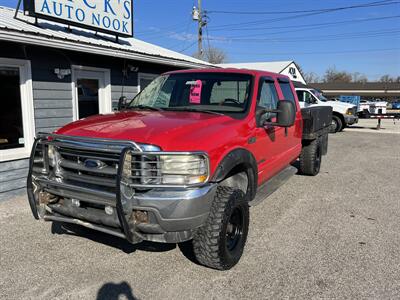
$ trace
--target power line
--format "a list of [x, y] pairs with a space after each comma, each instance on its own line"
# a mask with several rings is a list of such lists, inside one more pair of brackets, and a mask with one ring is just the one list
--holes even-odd
[[[235, 23], [220, 25], [211, 27], [209, 28], [214, 30], [218, 28], [225, 29], [237, 28], [239, 26], [246, 26], [253, 25], [264, 24], [283, 21], [287, 20], [287, 17], [278, 17], [280, 18], [270, 19], [265, 19], [254, 21]], [[294, 15], [290, 17], [292, 19], [311, 16], [316, 15], [333, 12], [330, 10], [325, 10], [327, 11], [307, 12], [308, 13]], [[369, 7], [373, 6], [390, 5], [396, 4], [400, 3], [400, 1], [394, 1], [396, 2], [391, 2], [384, 4], [384, 3], [377, 5], [376, 2], [369, 3]], [[394, 0], [389, 0], [392, 1]], [[376, 5], [371, 5], [374, 4]], [[366, 7], [368, 6], [363, 6]]]
[[182, 53], [187, 50], [194, 46], [196, 43], [197, 45], [197, 40], [192, 43], [187, 47], [179, 51], [181, 53]]
[[216, 40], [222, 42], [233, 42], [237, 41], [242, 42], [296, 42], [302, 41], [315, 42], [337, 40], [342, 40], [367, 37], [377, 37], [395, 33], [399, 33], [400, 32], [399, 28], [394, 30], [382, 31], [380, 30], [376, 31], [358, 32], [345, 34], [345, 33], [340, 34], [316, 36], [296, 37], [288, 37], [285, 39], [270, 39], [264, 38], [266, 39], [248, 38], [209, 38], [212, 40]]
[[[345, 21], [335, 22], [316, 24], [312, 24], [315, 26], [308, 26], [305, 28], [293, 29], [284, 31], [268, 32], [241, 35], [231, 36], [225, 36], [225, 38], [238, 38], [245, 37], [243, 38], [252, 37], [269, 35], [277, 35], [285, 33], [289, 33], [305, 31], [312, 30], [329, 27], [333, 25], [345, 24], [354, 22], [354, 20], [350, 20], [352, 21]], [[400, 15], [395, 16], [385, 17], [378, 18], [356, 20], [361, 23], [361, 22], [381, 20], [400, 18]], [[289, 26], [285, 28], [293, 28], [293, 26]], [[295, 27], [302, 27], [300, 26], [294, 26]]]
[[[400, 15], [396, 15], [392, 16], [386, 16], [370, 18], [358, 19], [347, 20], [343, 21], [327, 22], [322, 23], [304, 24], [291, 25], [285, 26], [263, 27], [256, 27], [231, 29], [229, 30], [236, 31], [243, 31], [264, 30], [282, 29], [310, 27], [312, 28], [315, 27], [332, 25], [347, 24], [347, 23], [362, 22], [377, 21], [389, 19], [398, 18], [400, 17]], [[209, 30], [212, 31], [217, 31], [226, 30], [224, 29], [218, 29], [214, 30]]]
[[359, 53], [379, 52], [394, 51], [400, 50], [400, 48], [388, 48], [384, 49], [372, 49], [352, 50], [334, 51], [314, 52], [290, 52], [268, 53], [261, 53], [239, 52], [234, 52], [231, 54], [238, 55], [245, 55], [262, 56], [293, 55], [309, 55], [330, 54], [338, 54]]
[[316, 12], [330, 12], [350, 9], [370, 7], [388, 5], [392, 5], [394, 0], [386, 0], [382, 1], [378, 1], [369, 3], [341, 7], [309, 10], [277, 11], [231, 11], [211, 10], [206, 13], [213, 14], [227, 14], [248, 15], [266, 15], [289, 14], [307, 13]]

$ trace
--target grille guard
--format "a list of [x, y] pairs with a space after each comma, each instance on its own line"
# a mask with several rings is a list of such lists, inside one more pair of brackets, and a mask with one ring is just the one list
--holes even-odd
[[[129, 242], [134, 243], [140, 242], [142, 240], [140, 236], [135, 232], [134, 228], [130, 227], [127, 217], [125, 215], [124, 210], [121, 199], [121, 186], [122, 172], [123, 168], [118, 168], [116, 180], [116, 208], [118, 219], [120, 223], [120, 227], [122, 231], [124, 236]], [[35, 140], [32, 149], [30, 157], [28, 177], [27, 180], [27, 191], [29, 204], [33, 215], [35, 219], [39, 220], [41, 217], [38, 211], [39, 202], [38, 204], [34, 194], [33, 179], [32, 179], [34, 156], [35, 156], [36, 148], [42, 137], [38, 136]], [[130, 151], [135, 151], [135, 149], [132, 145], [132, 147], [126, 147], [122, 150], [119, 162], [120, 166], [123, 161], [125, 154]], [[77, 223], [76, 219], [68, 217], [64, 217], [62, 218], [58, 218], [62, 221], [70, 223], [78, 224], [85, 226], [85, 223], [86, 222]], [[96, 226], [86, 226], [93, 229], [96, 229]], [[57, 217], [53, 218], [49, 218], [49, 220], [57, 220]], [[99, 226], [96, 230], [102, 231]], [[114, 235], [122, 237], [119, 233]], [[87, 221], [86, 224], [90, 224]]]
[[[156, 153], [142, 150], [138, 144], [130, 141], [120, 141], [105, 139], [90, 138], [59, 135], [55, 134], [39, 133], [34, 142], [30, 156], [28, 177], [27, 180], [27, 191], [29, 204], [33, 215], [36, 220], [41, 219], [57, 221], [57, 220], [70, 223], [79, 224], [86, 227], [100, 231], [106, 232], [105, 227], [100, 226], [87, 222], [80, 222], [80, 220], [72, 217], [68, 217], [57, 214], [49, 214], [44, 211], [45, 206], [39, 203], [39, 197], [36, 193], [34, 183], [34, 161], [37, 148], [39, 144], [44, 141], [48, 144], [64, 141], [73, 142], [77, 148], [82, 149], [82, 145], [90, 148], [100, 144], [103, 146], [102, 150], [107, 149], [112, 153], [119, 152], [119, 157], [116, 177], [115, 200], [115, 208], [120, 225], [120, 229], [123, 233], [115, 231], [113, 234], [110, 229], [107, 232], [120, 237], [123, 235], [130, 243], [137, 243], [143, 240], [140, 234], [135, 229], [134, 222], [129, 222], [130, 214], [124, 212], [130, 209], [125, 210], [123, 202], [127, 203], [121, 190], [123, 179], [123, 165], [127, 152], [139, 154]], [[191, 154], [195, 153], [200, 154], [205, 154], [200, 152], [165, 152], [161, 151], [157, 154]], [[170, 185], [156, 185], [153, 187], [179, 187], [184, 188], [188, 186]], [[44, 187], [39, 185], [40, 190]], [[42, 163], [45, 165], [46, 161]], [[150, 187], [145, 185], [143, 187]], [[207, 160], [208, 169], [209, 165]]]

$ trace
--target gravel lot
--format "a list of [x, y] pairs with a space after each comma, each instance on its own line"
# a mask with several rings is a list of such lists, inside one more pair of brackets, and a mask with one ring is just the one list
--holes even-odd
[[240, 263], [232, 270], [225, 272], [214, 271], [197, 265], [187, 258], [176, 245], [153, 244], [149, 243], [133, 246], [119, 239], [99, 234], [83, 228], [69, 227], [76, 230], [77, 234], [66, 231], [62, 227], [36, 221], [32, 217], [25, 197], [0, 203], [0, 299], [24, 299], [29, 298], [52, 299], [117, 299], [118, 294], [128, 299], [215, 299], [322, 298], [391, 299], [400, 298], [400, 135], [357, 132], [357, 129], [347, 129], [342, 133], [330, 136], [329, 154], [324, 158], [321, 173], [315, 177], [294, 176], [287, 183], [260, 205], [251, 209], [251, 223], [247, 247]]

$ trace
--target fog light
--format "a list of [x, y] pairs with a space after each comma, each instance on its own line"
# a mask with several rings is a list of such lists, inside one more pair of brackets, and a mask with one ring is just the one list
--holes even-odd
[[127, 185], [128, 184], [122, 183], [121, 184], [121, 191], [123, 195], [126, 199], [132, 199], [135, 194], [135, 190]]
[[80, 207], [80, 200], [75, 199], [71, 199], [72, 205], [76, 207]]
[[105, 206], [105, 213], [108, 215], [112, 215], [114, 211], [113, 207], [109, 206]]

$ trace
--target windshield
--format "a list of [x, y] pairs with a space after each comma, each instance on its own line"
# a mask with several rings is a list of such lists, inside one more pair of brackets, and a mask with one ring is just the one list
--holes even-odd
[[325, 102], [329, 100], [319, 91], [314, 89], [310, 91], [321, 101], [324, 101]]
[[252, 80], [252, 76], [247, 74], [221, 73], [214, 72], [204, 73], [182, 73], [159, 76], [154, 80], [139, 94], [129, 104], [128, 109], [141, 108], [165, 110], [182, 110], [224, 113], [240, 113], [246, 110], [249, 100], [250, 87]]

